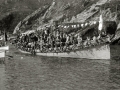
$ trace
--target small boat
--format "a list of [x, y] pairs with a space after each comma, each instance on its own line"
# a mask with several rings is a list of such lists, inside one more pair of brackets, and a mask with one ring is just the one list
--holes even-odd
[[5, 52], [4, 51], [0, 51], [0, 58], [4, 58], [5, 56]]
[[9, 46], [7, 45], [6, 44], [7, 39], [6, 41], [7, 37], [7, 35], [4, 29], [4, 35], [1, 35], [0, 38], [0, 58], [6, 57], [5, 56], [7, 50], [8, 51], [9, 50]]
[[0, 48], [0, 58], [4, 58], [5, 56], [6, 50], [7, 52], [9, 50], [9, 46], [3, 46], [1, 47]]
[[[37, 51], [39, 50], [34, 51], [36, 52], [36, 55], [44, 56], [53, 57], [64, 57], [77, 58], [92, 59], [110, 59], [110, 49], [109, 44], [102, 44], [104, 45], [99, 45], [91, 47], [86, 48], [73, 51], [67, 52], [59, 52], [57, 53], [53, 52], [55, 53], [49, 52], [44, 53]], [[20, 49], [19, 50], [20, 52], [28, 54], [32, 54], [30, 52], [24, 51]]]
[[9, 46], [2, 46], [1, 48], [0, 46], [0, 51], [5, 51], [9, 50]]

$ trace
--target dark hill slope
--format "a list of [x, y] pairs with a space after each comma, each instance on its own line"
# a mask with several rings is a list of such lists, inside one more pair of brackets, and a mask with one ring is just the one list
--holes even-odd
[[[52, 0], [0, 0], [0, 15], [1, 13], [0, 20], [0, 25], [1, 23], [0, 28], [0, 30], [4, 31], [2, 30], [6, 29], [9, 33], [10, 32], [12, 33], [15, 27], [18, 23], [18, 22], [22, 20], [27, 16], [33, 12], [37, 9], [40, 8], [40, 7], [50, 3]], [[9, 18], [11, 19], [8, 19]]]
[[[98, 1], [99, 0], [56, 0], [54, 1], [53, 1], [50, 3], [50, 7], [45, 13], [41, 13], [40, 17], [36, 18], [37, 19], [32, 19], [31, 15], [27, 16], [30, 17], [31, 17], [32, 21], [29, 20], [27, 21], [34, 22], [28, 25], [23, 24], [19, 29], [21, 30], [36, 29], [38, 29], [36, 28], [44, 24], [50, 23], [50, 21], [55, 20], [60, 20], [62, 23], [67, 17], [68, 19], [68, 21], [74, 16], [86, 9], [90, 6]], [[32, 14], [36, 13], [36, 11], [32, 13]], [[33, 27], [28, 27], [31, 25]]]
[[[29, 15], [37, 9], [47, 4], [47, 5], [51, 5], [53, 0], [0, 0], [0, 15], [1, 13], [0, 19], [0, 23], [2, 23], [0, 27], [0, 30], [6, 29], [8, 31], [13, 32], [13, 30], [17, 24], [27, 16]], [[55, 0], [56, 3], [55, 4], [53, 8], [45, 15], [45, 13], [44, 13], [39, 17], [34, 19], [34, 18], [32, 19], [31, 17], [32, 23], [28, 23], [30, 24], [27, 26], [27, 29], [34, 29], [33, 27], [35, 26], [36, 26], [35, 28], [41, 25], [42, 24], [48, 23], [48, 21], [54, 18], [54, 19], [58, 19], [61, 18], [61, 21], [64, 21], [66, 17], [67, 19], [68, 17], [68, 21], [74, 16], [86, 9], [89, 9], [91, 5], [96, 3], [99, 0]], [[106, 9], [109, 8], [109, 7], [114, 10], [111, 11], [115, 11], [116, 5], [116, 4], [120, 4], [118, 2], [118, 0], [110, 0], [110, 3], [104, 4], [106, 5], [102, 8], [104, 9], [105, 6], [105, 10]], [[5, 19], [9, 18], [11, 19], [7, 20]], [[32, 27], [29, 28], [29, 26], [34, 26]], [[23, 25], [22, 29], [24, 27]], [[59, 15], [60, 17], [58, 17]], [[82, 16], [81, 18], [83, 18]], [[119, 10], [119, 7], [118, 8]], [[26, 27], [25, 28], [26, 30]]]

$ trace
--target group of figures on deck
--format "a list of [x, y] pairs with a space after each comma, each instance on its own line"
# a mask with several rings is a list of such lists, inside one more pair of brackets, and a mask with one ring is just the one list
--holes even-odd
[[25, 51], [33, 53], [38, 52], [44, 53], [49, 52], [57, 52], [55, 53], [62, 52], [67, 52], [85, 48], [90, 47], [97, 45], [99, 45], [105, 43], [110, 42], [110, 38], [109, 35], [102, 35], [100, 34], [89, 37], [89, 36], [84, 39], [83, 38], [82, 34], [80, 32], [78, 33], [73, 32], [69, 34], [61, 31], [58, 29], [53, 30], [47, 29], [43, 30], [41, 30], [40, 34], [36, 33], [36, 32], [29, 34], [24, 34], [24, 33], [18, 36], [17, 38], [17, 42], [16, 44], [17, 48], [18, 48]]

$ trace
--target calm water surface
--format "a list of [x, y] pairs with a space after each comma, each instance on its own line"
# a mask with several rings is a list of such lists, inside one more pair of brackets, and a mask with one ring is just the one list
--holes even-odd
[[[5, 62], [5, 66], [3, 72], [5, 71], [4, 75], [2, 76], [5, 76], [5, 82], [4, 86], [6, 87], [6, 90], [120, 90], [120, 62], [119, 58], [110, 60], [93, 60], [81, 59], [61, 58], [52, 58], [36, 56], [26, 55], [22, 54], [13, 48], [11, 48], [7, 58]], [[0, 73], [1, 71], [1, 66], [0, 68]]]
[[5, 67], [3, 61], [3, 59], [0, 59], [0, 90], [5, 90]]

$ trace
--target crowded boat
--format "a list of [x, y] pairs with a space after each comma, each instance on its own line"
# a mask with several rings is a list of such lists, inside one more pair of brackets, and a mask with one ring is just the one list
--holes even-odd
[[[51, 28], [52, 26], [49, 27], [46, 27], [44, 29], [42, 28], [40, 30], [28, 30], [27, 32], [24, 33], [21, 33], [20, 35], [17, 36], [17, 39], [16, 46], [19, 49], [23, 50], [24, 51], [30, 52], [30, 53], [35, 54], [36, 52], [47, 53], [47, 52], [54, 52], [54, 53], [59, 53], [59, 52], [70, 52], [71, 51], [79, 50], [80, 49], [90, 48], [101, 44], [109, 43], [112, 42], [110, 41], [110, 36], [105, 33], [106, 33], [100, 30], [102, 29], [100, 26], [98, 27], [99, 30], [95, 30], [98, 31], [96, 34], [84, 36], [83, 32], [84, 32], [84, 34], [90, 30], [88, 28], [87, 31], [84, 32], [85, 28], [83, 26], [86, 26], [86, 27], [91, 24], [90, 23], [81, 24], [81, 27], [78, 28], [82, 28], [82, 29], [79, 29], [76, 32], [65, 32], [63, 30], [60, 30], [59, 25], [55, 26], [54, 30], [53, 28]], [[94, 22], [93, 24], [96, 25], [97, 24], [97, 22]], [[83, 28], [84, 28], [83, 32], [81, 32]]]

